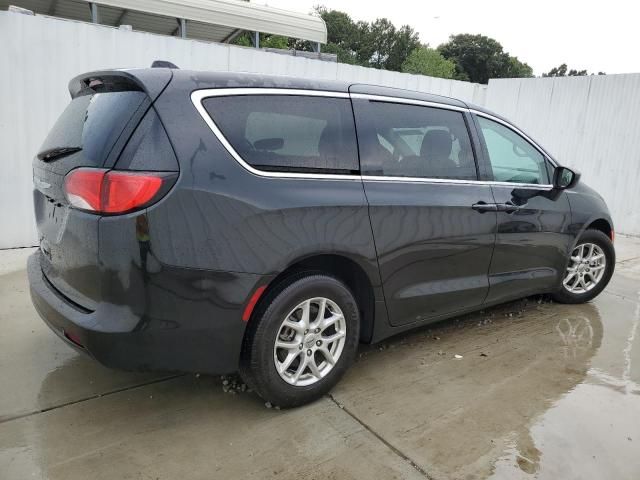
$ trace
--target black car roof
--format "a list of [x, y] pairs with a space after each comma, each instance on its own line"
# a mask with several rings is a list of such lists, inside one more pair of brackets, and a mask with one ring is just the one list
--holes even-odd
[[140, 69], [107, 70], [90, 72], [78, 76], [71, 80], [69, 86], [72, 97], [82, 80], [95, 76], [116, 75], [130, 78], [141, 86], [154, 98], [159, 94], [170, 79], [174, 88], [193, 90], [211, 88], [284, 88], [306, 90], [319, 90], [346, 93], [355, 93], [412, 99], [461, 107], [468, 107], [467, 103], [454, 98], [404, 89], [343, 81], [301, 78], [297, 77], [239, 72], [220, 72], [185, 70], [169, 68], [144, 68]]
[[173, 70], [173, 82], [185, 82], [201, 88], [286, 88], [308, 90], [320, 90], [347, 93], [359, 93], [395, 97], [400, 97], [463, 107], [468, 106], [463, 102], [453, 98], [409, 90], [343, 81], [319, 79], [312, 79], [286, 76], [236, 72], [214, 72], [183, 70]]
[[466, 108], [467, 104], [460, 100], [454, 98], [433, 94], [397, 88], [380, 86], [365, 84], [357, 84], [351, 84], [349, 91], [355, 93], [393, 97], [399, 97], [403, 98], [449, 105]]
[[182, 70], [173, 70], [173, 83], [179, 83], [184, 82], [197, 85], [197, 88], [285, 88], [309, 90], [322, 90], [347, 93], [352, 82], [336, 81], [320, 79], [308, 79], [288, 76], [270, 75], [240, 72], [217, 72]]

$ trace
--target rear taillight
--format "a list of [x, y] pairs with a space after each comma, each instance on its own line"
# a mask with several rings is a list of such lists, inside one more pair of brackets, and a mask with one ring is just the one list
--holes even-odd
[[159, 197], [164, 182], [167, 178], [161, 173], [120, 171], [90, 168], [78, 168], [68, 173], [65, 178], [65, 194], [70, 204], [76, 208], [97, 213], [115, 214], [128, 212], [148, 205]]

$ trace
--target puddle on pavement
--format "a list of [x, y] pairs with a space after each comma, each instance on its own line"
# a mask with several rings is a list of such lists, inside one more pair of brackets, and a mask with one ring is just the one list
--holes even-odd
[[[543, 298], [531, 298], [465, 316], [391, 339], [380, 345], [362, 348], [359, 360], [331, 394], [353, 416], [435, 478], [640, 478], [640, 459], [637, 454], [640, 437], [640, 357], [637, 353], [640, 340], [640, 303], [605, 294], [589, 304], [569, 306], [549, 303]], [[338, 461], [306, 456], [323, 441], [327, 450], [363, 434], [358, 423], [345, 428], [345, 418], [334, 413], [335, 405], [325, 399], [305, 408], [292, 411], [267, 410], [255, 395], [243, 393], [234, 396], [223, 393], [219, 379], [184, 377], [0, 424], [0, 463], [21, 476], [79, 478], [96, 467], [106, 479], [111, 465], [123, 476], [175, 467], [172, 454], [175, 447], [200, 473], [206, 464], [227, 471], [226, 461], [238, 460], [206, 458], [206, 452], [230, 448], [257, 436], [264, 439], [291, 438], [306, 448], [297, 450], [296, 456], [312, 463]], [[42, 368], [32, 401], [40, 408], [66, 397], [62, 394], [93, 376], [98, 378], [98, 392], [116, 385], [136, 384], [126, 373], [105, 370], [83, 357], [58, 353], [59, 359]], [[282, 470], [271, 460], [280, 454], [254, 445], [256, 459], [275, 466], [273, 471], [292, 478], [303, 472], [292, 467]], [[386, 448], [371, 442], [372, 466]], [[410, 475], [396, 465], [391, 474]], [[363, 435], [355, 444], [363, 445], [372, 439]], [[39, 340], [32, 345], [35, 354]]]
[[54, 407], [61, 404], [80, 400], [166, 376], [155, 373], [135, 373], [112, 370], [102, 366], [87, 356], [76, 352], [55, 336], [38, 316], [29, 299], [26, 271], [22, 270], [0, 275], [0, 323], [4, 330], [0, 338], [0, 368], [3, 392], [0, 396], [0, 421]]
[[[512, 438], [504, 455], [496, 461], [492, 478], [518, 478], [524, 473], [535, 473], [536, 478], [610, 478], [631, 479], [640, 477], [640, 460], [637, 455], [640, 438], [640, 360], [637, 353], [640, 337], [640, 302], [625, 302], [604, 294], [593, 303], [599, 318], [606, 319], [604, 340], [588, 361], [584, 379], [556, 400], [544, 413], [532, 420], [527, 437], [531, 441], [523, 446], [520, 438]], [[589, 344], [597, 337], [596, 319], [593, 315], [573, 319], [571, 329], [563, 328], [564, 318], [559, 321], [560, 336], [569, 359], [578, 359], [581, 353], [592, 348]]]
[[640, 308], [637, 303], [605, 294], [592, 303], [583, 305], [560, 305], [534, 299], [520, 301], [456, 319], [420, 332], [410, 333], [364, 352], [356, 366], [336, 389], [333, 395], [357, 417], [436, 478], [603, 478], [640, 478], [640, 459], [636, 454], [640, 437], [640, 358], [632, 354], [640, 339]]

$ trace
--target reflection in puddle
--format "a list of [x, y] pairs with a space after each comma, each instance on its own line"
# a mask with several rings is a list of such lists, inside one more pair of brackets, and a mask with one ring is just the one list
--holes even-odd
[[[590, 309], [591, 318], [585, 315], [578, 314], [560, 318], [555, 325], [554, 329], [560, 339], [563, 361], [554, 365], [550, 364], [545, 365], [547, 373], [555, 386], [562, 386], [561, 396], [570, 391], [585, 378], [590, 360], [594, 353], [600, 345], [602, 338], [602, 325], [597, 309], [588, 305], [582, 308]], [[522, 472], [529, 475], [539, 473], [542, 452], [537, 448], [530, 428], [526, 428], [517, 434], [509, 435], [505, 443], [507, 447], [503, 456], [496, 462], [494, 474], [498, 477], [505, 470], [509, 471], [508, 479], [515, 477], [512, 469], [517, 468]], [[550, 403], [554, 402], [551, 394], [545, 403]]]
[[580, 354], [586, 350], [591, 352], [593, 344], [594, 331], [590, 321], [587, 317], [581, 316], [570, 318], [564, 318], [558, 322], [555, 328], [559, 334], [565, 347], [564, 352], [566, 359], [576, 359]]
[[[493, 308], [434, 326], [429, 330], [410, 334], [388, 342], [384, 349], [372, 349], [357, 363], [354, 370], [336, 389], [334, 396], [365, 424], [381, 435], [435, 478], [483, 479], [495, 473], [502, 463], [510, 468], [507, 477], [535, 475], [543, 469], [546, 451], [531, 428], [542, 416], [587, 380], [593, 358], [602, 347], [604, 327], [600, 309], [595, 304], [571, 305], [550, 304], [537, 298]], [[461, 354], [463, 359], [455, 359], [454, 354]]]
[[632, 377], [632, 351], [640, 321], [640, 304], [615, 301], [604, 295], [593, 309], [607, 319], [607, 342], [602, 341], [602, 323], [592, 315], [575, 315], [560, 319], [555, 328], [562, 342], [567, 369], [588, 367], [583, 380], [576, 383], [575, 387], [555, 401], [548, 410], [534, 420], [523, 441], [523, 436], [509, 439], [503, 455], [495, 462], [492, 478], [530, 478], [531, 473], [536, 478], [562, 479], [581, 478], [639, 478], [640, 462], [634, 442], [640, 441], [640, 400], [634, 393], [640, 391], [638, 384]]
[[[549, 406], [553, 409], [586, 378], [591, 359], [602, 343], [603, 328], [598, 309], [592, 304], [571, 307], [572, 313], [567, 316], [557, 314], [554, 329], [558, 336], [562, 358], [549, 358], [537, 367], [543, 368], [549, 384], [545, 384], [547, 395], [541, 407], [545, 408]], [[534, 429], [523, 423], [516, 433], [509, 435], [505, 443], [506, 448], [504, 454], [496, 461], [493, 474], [497, 478], [517, 478], [521, 474], [531, 475], [540, 473], [543, 454], [536, 444]], [[554, 310], [568, 310], [568, 307], [556, 305]], [[534, 420], [535, 416], [528, 419]], [[553, 392], [557, 392], [554, 397]]]

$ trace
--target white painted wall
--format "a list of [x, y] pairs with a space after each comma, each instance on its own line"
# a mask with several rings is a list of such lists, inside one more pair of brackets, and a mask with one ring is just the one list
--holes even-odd
[[0, 249], [36, 245], [37, 239], [32, 210], [31, 192], [32, 188], [31, 161], [52, 125], [69, 101], [67, 85], [71, 78], [83, 72], [108, 68], [147, 67], [156, 59], [168, 60], [185, 69], [253, 72], [313, 78], [348, 80], [410, 89], [456, 97], [480, 104], [484, 102], [485, 86], [463, 82], [372, 69], [259, 51], [253, 49], [116, 29], [109, 27], [42, 16], [32, 16], [0, 11], [0, 142], [2, 169], [0, 177]]
[[83, 72], [100, 69], [149, 66], [156, 59], [168, 60], [185, 69], [253, 72], [315, 78], [347, 80], [403, 88], [456, 97], [480, 105], [485, 105], [511, 119], [528, 131], [563, 162], [582, 170], [585, 180], [604, 195], [612, 211], [618, 232], [640, 235], [640, 207], [636, 191], [640, 186], [640, 120], [633, 115], [640, 110], [640, 74], [552, 79], [492, 80], [488, 86], [379, 70], [263, 52], [251, 49], [157, 35], [40, 16], [30, 16], [0, 11], [0, 160], [3, 166], [0, 178], [0, 248], [29, 246], [37, 243], [31, 200], [31, 160], [49, 130], [69, 100], [67, 85], [69, 79]]
[[598, 191], [605, 199], [612, 213], [617, 232], [640, 236], [640, 74], [497, 80], [490, 80], [486, 100], [486, 107], [510, 119], [542, 144], [561, 163], [581, 171], [583, 180]]

